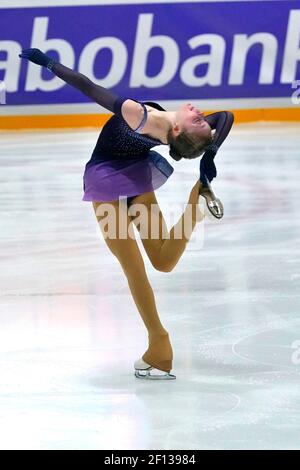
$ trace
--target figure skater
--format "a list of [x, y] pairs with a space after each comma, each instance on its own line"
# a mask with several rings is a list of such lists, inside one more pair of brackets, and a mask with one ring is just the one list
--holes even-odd
[[[76, 88], [100, 105], [114, 114], [103, 127], [92, 155], [85, 167], [83, 181], [84, 201], [92, 201], [94, 210], [107, 246], [120, 263], [126, 277], [134, 301], [148, 332], [148, 348], [141, 358], [134, 363], [136, 378], [173, 380], [176, 376], [170, 373], [172, 369], [173, 352], [168, 332], [161, 322], [157, 310], [153, 291], [148, 279], [143, 259], [132, 230], [132, 222], [136, 222], [129, 211], [135, 203], [142, 204], [146, 211], [147, 233], [141, 233], [141, 224], [136, 224], [145, 250], [153, 266], [159, 271], [166, 272], [173, 270], [183, 253], [197, 223], [204, 219], [198, 205], [200, 196], [204, 196], [208, 210], [219, 220], [223, 215], [223, 207], [221, 201], [214, 194], [210, 183], [217, 173], [214, 158], [220, 146], [228, 135], [233, 123], [233, 114], [228, 111], [217, 112], [206, 116], [188, 102], [176, 111], [166, 111], [158, 103], [121, 97], [91, 81], [85, 76], [59, 63], [39, 50], [40, 49], [24, 49], [19, 56], [48, 69], [68, 84]], [[200, 163], [200, 177], [196, 182], [190, 193], [187, 207], [177, 223], [168, 232], [164, 218], [158, 205], [154, 191], [165, 183], [174, 170], [167, 160], [151, 148], [159, 145], [168, 145], [171, 158], [177, 161], [183, 158], [192, 159], [202, 156]], [[107, 235], [105, 213], [108, 204], [115, 210], [117, 224], [115, 236]], [[182, 226], [187, 210], [191, 211], [191, 231], [180, 238], [175, 236], [178, 225]], [[124, 220], [131, 237], [120, 236], [119, 220]], [[159, 237], [151, 238], [151, 228], [155, 222], [159, 228]]]

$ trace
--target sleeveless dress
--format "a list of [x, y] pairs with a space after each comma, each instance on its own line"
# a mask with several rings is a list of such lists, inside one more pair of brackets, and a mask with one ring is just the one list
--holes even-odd
[[146, 104], [154, 108], [165, 111], [158, 103], [138, 101], [144, 108], [144, 118], [138, 129], [133, 131], [119, 113], [113, 115], [104, 126], [99, 136], [97, 143], [90, 159], [86, 164], [83, 179], [83, 186], [84, 192], [83, 201], [93, 201], [106, 202], [134, 196], [155, 190], [162, 186], [175, 170], [166, 159], [152, 148], [159, 145], [168, 145], [145, 134], [138, 134], [145, 124], [147, 116]]

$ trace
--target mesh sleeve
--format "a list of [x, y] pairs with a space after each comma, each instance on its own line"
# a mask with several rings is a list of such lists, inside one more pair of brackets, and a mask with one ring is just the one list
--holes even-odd
[[208, 123], [212, 129], [215, 129], [215, 133], [213, 139], [212, 145], [216, 146], [218, 148], [220, 147], [226, 138], [230, 131], [234, 121], [234, 116], [232, 112], [226, 111], [221, 111], [205, 116], [205, 119]]
[[117, 95], [109, 90], [94, 83], [84, 75], [73, 70], [59, 63], [55, 63], [52, 68], [52, 72], [57, 76], [70, 85], [76, 88], [94, 101], [108, 110], [115, 113], [120, 115], [122, 103], [128, 98], [122, 98]]

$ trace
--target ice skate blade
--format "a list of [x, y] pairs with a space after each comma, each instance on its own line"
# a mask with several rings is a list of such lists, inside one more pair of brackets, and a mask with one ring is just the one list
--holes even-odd
[[205, 215], [209, 217], [209, 219], [221, 219], [224, 215], [224, 208], [222, 203], [219, 198], [215, 198], [214, 200], [209, 200], [204, 196], [200, 194], [200, 197], [203, 198], [204, 202], [204, 209]]
[[167, 372], [161, 371], [157, 369], [150, 367], [150, 368], [141, 370], [137, 369], [135, 371], [135, 377], [139, 379], [146, 380], [172, 380], [176, 379], [176, 376]]

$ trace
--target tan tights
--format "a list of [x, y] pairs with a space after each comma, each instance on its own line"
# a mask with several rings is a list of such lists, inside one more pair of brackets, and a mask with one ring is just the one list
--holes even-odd
[[[190, 207], [186, 209], [177, 223], [170, 231], [168, 239], [163, 235], [168, 233], [165, 221], [158, 205], [154, 192], [145, 193], [134, 198], [128, 211], [127, 206], [116, 201], [107, 203], [101, 202], [93, 202], [95, 213], [107, 245], [110, 250], [119, 261], [126, 276], [131, 293], [142, 319], [148, 331], [149, 347], [143, 356], [143, 360], [154, 367], [169, 372], [172, 368], [173, 353], [168, 333], [161, 322], [157, 310], [153, 291], [148, 279], [143, 259], [134, 235], [132, 224], [133, 221], [138, 228], [144, 248], [153, 266], [160, 271], [170, 272], [176, 265], [184, 251], [197, 222], [203, 218], [198, 206], [200, 182], [198, 181], [194, 186], [190, 194], [189, 201]], [[182, 222], [187, 210], [192, 212], [190, 231], [179, 239], [175, 238], [176, 228]], [[148, 218], [148, 228], [143, 230], [137, 222], [136, 216], [130, 215], [136, 204], [144, 204], [143, 217]], [[116, 213], [114, 234], [108, 234], [108, 221], [106, 209], [106, 204], [110, 205]], [[157, 239], [151, 239], [151, 227], [154, 221], [159, 228]], [[120, 218], [123, 226], [125, 224], [130, 236], [124, 238], [124, 227], [120, 228]]]

